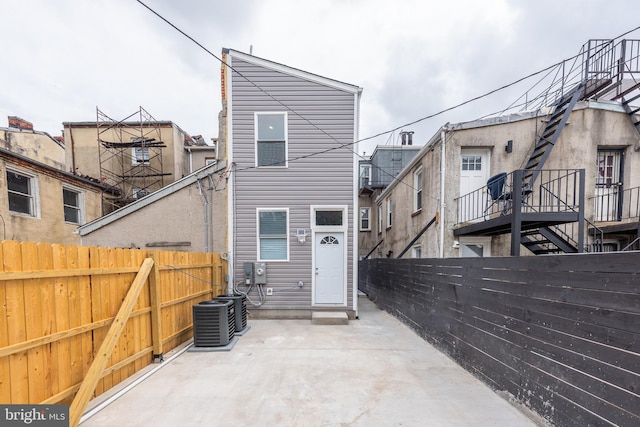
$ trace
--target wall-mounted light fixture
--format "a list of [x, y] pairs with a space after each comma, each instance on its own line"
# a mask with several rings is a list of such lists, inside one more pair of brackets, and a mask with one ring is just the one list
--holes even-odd
[[299, 243], [305, 243], [307, 234], [305, 229], [297, 229], [296, 235]]
[[454, 250], [455, 249], [458, 249], [460, 245], [459, 242], [460, 241], [455, 240], [457, 241], [454, 241], [452, 246]]
[[506, 145], [505, 147], [505, 151], [508, 153], [512, 153], [513, 149], [513, 142], [512, 140], [508, 140]]

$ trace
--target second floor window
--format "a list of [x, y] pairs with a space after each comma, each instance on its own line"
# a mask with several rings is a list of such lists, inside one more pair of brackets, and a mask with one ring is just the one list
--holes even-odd
[[423, 191], [423, 172], [421, 168], [414, 173], [414, 212], [420, 211], [422, 208], [423, 199], [422, 201]]
[[378, 205], [378, 233], [382, 233], [383, 227], [383, 209], [382, 205]]
[[63, 187], [63, 198], [64, 218], [65, 222], [75, 224], [82, 224], [82, 193], [78, 191], [68, 188]]
[[6, 173], [7, 179], [9, 210], [12, 212], [20, 213], [32, 216], [36, 216], [36, 184], [35, 177], [9, 170]]
[[387, 228], [390, 228], [392, 225], [392, 201], [391, 197], [390, 197], [386, 199], [387, 216], [387, 220], [386, 224]]
[[132, 147], [132, 165], [149, 165], [150, 158], [149, 147]]
[[370, 216], [371, 208], [369, 207], [362, 207], [360, 210], [360, 230], [363, 231], [370, 231], [371, 229], [370, 220]]
[[261, 167], [287, 167], [287, 113], [256, 113], [255, 118], [256, 158], [256, 166]]

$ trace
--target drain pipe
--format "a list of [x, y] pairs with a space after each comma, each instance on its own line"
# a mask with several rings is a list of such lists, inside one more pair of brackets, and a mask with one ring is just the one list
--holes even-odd
[[439, 257], [444, 259], [444, 241], [445, 233], [444, 235], [445, 227], [445, 209], [446, 205], [445, 200], [446, 155], [446, 131], [448, 128], [448, 123], [441, 128], [441, 180], [440, 185], [441, 189], [440, 200], [440, 213], [439, 217], [440, 223], [440, 244]]
[[205, 252], [209, 252], [209, 232], [208, 209], [208, 204], [209, 204], [207, 196], [202, 184], [201, 180], [198, 180], [197, 183], [200, 195], [203, 197], [203, 212], [204, 216], [203, 221], [204, 219], [205, 247]]

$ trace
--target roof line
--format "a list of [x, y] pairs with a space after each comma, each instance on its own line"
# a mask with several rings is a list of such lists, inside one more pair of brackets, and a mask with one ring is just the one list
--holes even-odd
[[222, 161], [208, 165], [136, 201], [88, 223], [78, 227], [76, 231], [80, 236], [84, 236], [143, 208], [196, 182], [199, 180], [212, 175], [226, 169], [227, 165], [226, 159]]
[[360, 94], [363, 89], [355, 85], [333, 79], [315, 74], [299, 69], [269, 60], [232, 49], [222, 48], [223, 53], [229, 54], [233, 57], [267, 68], [324, 85], [356, 94]]

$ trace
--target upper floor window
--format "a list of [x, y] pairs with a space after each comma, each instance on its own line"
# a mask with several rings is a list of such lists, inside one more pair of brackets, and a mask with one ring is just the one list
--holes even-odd
[[132, 147], [132, 165], [149, 165], [150, 160], [150, 156], [149, 147]]
[[360, 167], [360, 180], [359, 187], [361, 188], [370, 185], [371, 181], [371, 165], [369, 164], [361, 164]]
[[382, 205], [378, 205], [378, 233], [381, 233], [383, 229], [383, 209]]
[[363, 231], [370, 231], [371, 229], [370, 218], [371, 208], [369, 207], [363, 207], [361, 208], [360, 209], [360, 230]]
[[414, 212], [420, 211], [422, 209], [423, 199], [422, 201], [423, 191], [423, 172], [421, 168], [415, 171], [413, 176], [414, 180], [413, 189], [414, 187]]
[[386, 200], [386, 206], [387, 212], [386, 219], [387, 217], [386, 225], [389, 229], [392, 225], [392, 200], [389, 196]]
[[83, 224], [83, 192], [67, 187], [63, 187], [63, 200], [64, 218], [65, 222], [75, 224]]
[[287, 113], [255, 113], [255, 120], [256, 156], [256, 166], [261, 167], [287, 167]]
[[462, 171], [471, 171], [478, 170], [478, 171], [482, 170], [482, 156], [476, 155], [462, 155]]
[[258, 261], [287, 261], [289, 256], [288, 249], [288, 209], [257, 209], [258, 219]]
[[19, 172], [7, 169], [6, 173], [7, 177], [7, 182], [9, 206], [9, 210], [13, 212], [30, 215], [31, 216], [37, 216], [37, 182], [34, 176]]

